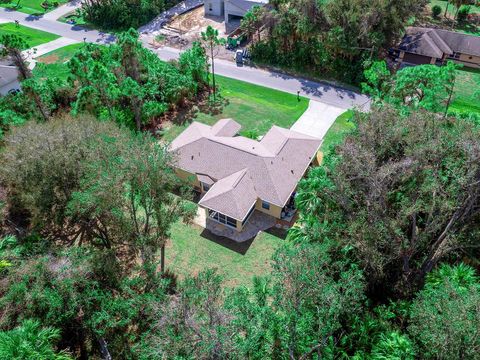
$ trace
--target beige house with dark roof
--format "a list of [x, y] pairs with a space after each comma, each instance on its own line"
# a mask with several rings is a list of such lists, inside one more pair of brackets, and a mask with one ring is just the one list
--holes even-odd
[[294, 207], [294, 196], [298, 183], [312, 163], [317, 164], [316, 155], [322, 140], [274, 125], [262, 139], [258, 141], [237, 135], [241, 127], [238, 123], [231, 119], [222, 119], [212, 126], [194, 122], [171, 143], [170, 150], [176, 156], [176, 169], [178, 176], [190, 182], [202, 195], [198, 205], [205, 208], [210, 219], [235, 229], [241, 231], [255, 209], [280, 220], [290, 216]]
[[440, 65], [449, 60], [462, 64], [467, 67], [480, 68], [480, 37], [446, 30], [438, 29], [414, 27], [408, 27], [403, 39], [397, 48], [399, 62], [416, 65], [421, 64], [435, 64]]

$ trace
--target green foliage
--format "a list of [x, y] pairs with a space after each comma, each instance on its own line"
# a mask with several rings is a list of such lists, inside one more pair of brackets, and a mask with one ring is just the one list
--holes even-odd
[[[252, 45], [252, 55], [255, 60], [315, 74], [322, 77], [326, 76], [352, 83], [362, 82], [362, 72], [364, 68], [378, 52], [391, 46], [401, 35], [408, 20], [421, 12], [427, 1], [419, 1], [405, 0], [392, 2], [384, 0], [347, 0], [325, 1], [308, 0], [300, 1], [287, 0], [274, 2], [273, 8], [260, 15], [262, 24], [266, 26], [265, 36]], [[248, 33], [255, 30], [251, 20], [244, 24]]]
[[413, 303], [411, 313], [411, 324], [408, 329], [412, 338], [416, 343], [423, 358], [428, 359], [450, 359], [477, 358], [480, 341], [476, 335], [480, 329], [480, 284], [474, 270], [462, 264], [457, 266], [444, 265], [437, 270], [428, 278], [424, 289], [419, 292]]
[[415, 359], [415, 354], [412, 343], [406, 335], [401, 334], [397, 332], [393, 332], [386, 335], [382, 334], [379, 341], [374, 345], [370, 359], [375, 360], [411, 360]]
[[324, 166], [312, 169], [307, 179], [301, 183], [296, 203], [301, 213], [301, 226], [291, 234], [300, 240], [315, 241], [333, 240], [351, 248], [365, 270], [372, 292], [382, 291], [397, 296], [405, 296], [416, 290], [426, 275], [440, 259], [456, 253], [454, 249], [468, 250], [480, 232], [478, 212], [469, 210], [471, 205], [480, 202], [475, 185], [478, 175], [477, 158], [480, 154], [479, 131], [470, 121], [449, 119], [443, 120], [432, 114], [417, 112], [406, 118], [399, 116], [398, 112], [385, 106], [381, 109], [375, 109], [368, 115], [356, 114], [357, 129], [342, 145], [336, 148], [336, 154], [327, 158]]
[[130, 28], [137, 28], [153, 19], [153, 18], [177, 3], [179, 0], [153, 0], [147, 1], [135, 0], [131, 1], [121, 0], [89, 0], [84, 2], [82, 7], [83, 17], [89, 22], [103, 29], [120, 30], [126, 30]]
[[446, 66], [441, 67], [434, 65], [422, 65], [403, 68], [392, 76], [386, 66], [385, 61], [376, 62], [368, 69], [364, 73], [366, 82], [362, 84], [363, 91], [370, 95], [376, 103], [386, 102], [400, 109], [403, 113], [407, 113], [413, 109], [417, 109], [422, 108], [434, 112], [443, 112], [451, 103], [451, 96], [454, 90], [456, 75], [456, 65], [452, 62], [448, 62]]
[[181, 103], [185, 98], [192, 97], [201, 88], [206, 77], [206, 57], [197, 44], [192, 49], [185, 52], [180, 59], [179, 68], [172, 64], [161, 61], [154, 53], [142, 47], [138, 39], [138, 33], [131, 28], [128, 32], [119, 35], [117, 44], [104, 47], [90, 45], [83, 48], [72, 58], [68, 65], [74, 78], [79, 84], [78, 94], [73, 106], [74, 113], [89, 112], [102, 119], [109, 119], [138, 130], [150, 120], [163, 114], [169, 107]]
[[442, 12], [442, 10], [441, 6], [437, 5], [434, 5], [432, 8], [432, 15], [434, 18], [438, 18], [439, 16]]
[[26, 320], [18, 327], [9, 331], [0, 331], [0, 360], [69, 360], [72, 358], [65, 352], [56, 352], [53, 345], [60, 339], [60, 334], [58, 330], [50, 327], [42, 328], [38, 321], [30, 320]]
[[457, 21], [461, 22], [465, 22], [467, 20], [468, 16], [470, 13], [471, 7], [469, 6], [464, 6], [460, 8], [457, 14]]

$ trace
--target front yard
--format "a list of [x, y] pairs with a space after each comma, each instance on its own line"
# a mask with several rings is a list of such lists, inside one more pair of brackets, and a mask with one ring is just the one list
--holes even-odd
[[[197, 112], [192, 120], [212, 125], [218, 120], [224, 118], [232, 118], [242, 125], [241, 133], [247, 131], [254, 131], [260, 135], [264, 135], [273, 125], [277, 125], [281, 127], [290, 128], [297, 119], [304, 113], [308, 106], [309, 99], [302, 97], [298, 100], [296, 95], [291, 94], [276, 90], [217, 75], [216, 79], [222, 96], [227, 100], [227, 104], [219, 114], [209, 114]], [[172, 123], [167, 125], [163, 138], [167, 141], [171, 141], [183, 131], [191, 122], [188, 121], [181, 125]]]
[[23, 50], [45, 43], [58, 39], [59, 37], [58, 35], [35, 29], [21, 25], [17, 25], [14, 23], [5, 23], [0, 25], [0, 35], [14, 34], [22, 38], [27, 44], [27, 45]]
[[[0, 7], [8, 8], [17, 11], [33, 15], [40, 15], [52, 10], [68, 2], [68, 0], [57, 0], [53, 1], [35, 0], [12, 0], [7, 3], [0, 3]], [[48, 4], [46, 9], [42, 7], [42, 3]]]

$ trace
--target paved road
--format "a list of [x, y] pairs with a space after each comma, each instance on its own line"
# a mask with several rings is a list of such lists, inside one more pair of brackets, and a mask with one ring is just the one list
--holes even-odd
[[[295, 94], [299, 91], [301, 95], [316, 101], [342, 108], [347, 109], [357, 106], [364, 110], [369, 110], [369, 97], [359, 94], [325, 82], [316, 82], [309, 80], [247, 66], [238, 67], [234, 62], [217, 59], [215, 62], [215, 68], [217, 74], [267, 87], [276, 89], [290, 93]], [[160, 58], [166, 61], [179, 58], [180, 50], [165, 47], [152, 51], [156, 52]]]
[[[269, 71], [247, 66], [239, 67], [233, 62], [222, 60], [216, 60], [216, 72], [221, 75], [279, 90], [295, 94], [299, 91], [301, 95], [326, 104], [346, 109], [357, 106], [368, 111], [369, 105], [369, 99], [365, 96], [325, 82], [316, 82], [298, 77], [294, 77], [275, 72]], [[17, 20], [23, 25], [53, 33], [66, 38], [78, 41], [84, 41], [102, 44], [107, 44], [115, 41], [115, 36], [107, 33], [58, 22], [44, 17], [38, 17], [0, 8], [0, 21], [13, 21]], [[180, 54], [179, 50], [165, 47], [158, 50], [151, 49], [163, 60], [177, 59]], [[142, 36], [142, 41], [148, 46], [148, 36]], [[58, 13], [66, 11], [62, 8]]]
[[62, 23], [51, 19], [45, 18], [42, 16], [34, 16], [3, 8], [0, 8], [0, 19], [13, 22], [16, 20], [22, 25], [56, 34], [60, 36], [80, 41], [85, 41], [103, 44], [111, 43], [115, 41], [115, 37], [113, 35], [95, 30], [86, 29], [79, 26]]

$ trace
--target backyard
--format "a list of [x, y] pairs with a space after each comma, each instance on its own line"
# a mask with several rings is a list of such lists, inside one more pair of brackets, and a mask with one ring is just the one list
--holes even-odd
[[[68, 0], [57, 0], [53, 1], [35, 0], [12, 0], [9, 2], [0, 2], [0, 7], [8, 8], [14, 10], [33, 15], [40, 15], [52, 10], [68, 2]], [[47, 8], [42, 7], [42, 4], [48, 4]]]
[[21, 37], [27, 44], [27, 45], [23, 50], [40, 45], [41, 44], [49, 42], [59, 38], [59, 36], [54, 34], [20, 25], [16, 25], [15, 23], [5, 23], [0, 25], [0, 34], [2, 35], [13, 34]]
[[259, 276], [268, 274], [271, 268], [270, 261], [274, 252], [285, 240], [269, 233], [262, 232], [254, 239], [245, 243], [238, 243], [228, 239], [220, 239], [206, 233], [204, 229], [196, 225], [189, 225], [179, 222], [174, 224], [171, 233], [171, 238], [166, 247], [166, 267], [181, 277], [197, 274], [201, 270], [209, 268], [217, 268], [224, 277], [226, 286], [231, 287], [235, 285], [250, 285], [253, 276]]

